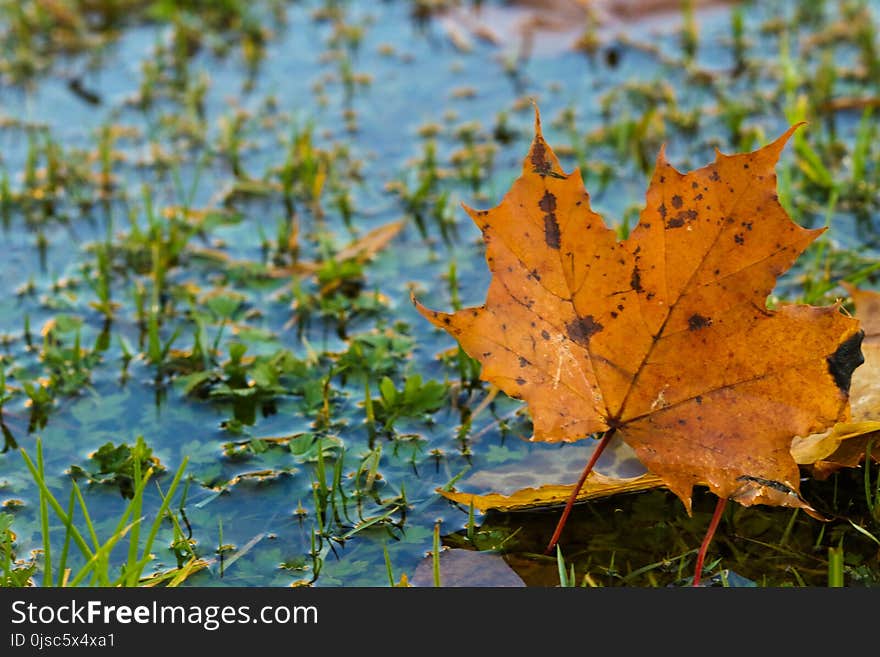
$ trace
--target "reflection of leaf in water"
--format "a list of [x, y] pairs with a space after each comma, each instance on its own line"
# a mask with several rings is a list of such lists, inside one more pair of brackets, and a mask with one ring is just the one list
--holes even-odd
[[[524, 487], [538, 487], [544, 484], [568, 485], [576, 483], [583, 469], [583, 464], [591, 457], [596, 444], [594, 440], [580, 443], [550, 445], [538, 443], [533, 444], [525, 457], [501, 466], [476, 472], [460, 483], [461, 488], [477, 488], [509, 495]], [[644, 475], [647, 471], [636, 458], [631, 448], [619, 439], [615, 439], [604, 451], [595, 468], [596, 473], [607, 480], [630, 480]]]
[[[438, 491], [446, 498], [468, 506], [472, 501], [475, 508], [481, 511], [492, 509], [513, 511], [560, 505], [565, 503], [581, 473], [583, 465], [590, 457], [595, 447], [595, 442], [555, 445], [535, 443], [521, 459], [510, 453], [513, 459], [494, 467], [481, 469], [458, 481], [454, 491]], [[659, 478], [649, 474], [635, 456], [633, 450], [617, 437], [606, 448], [578, 496], [579, 501], [622, 493], [651, 489], [662, 485]]]

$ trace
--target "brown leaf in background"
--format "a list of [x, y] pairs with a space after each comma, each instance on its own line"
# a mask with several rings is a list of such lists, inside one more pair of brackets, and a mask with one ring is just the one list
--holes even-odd
[[864, 459], [869, 442], [878, 445], [872, 452], [872, 457], [880, 462], [880, 395], [880, 293], [872, 290], [861, 290], [846, 282], [842, 284], [855, 303], [855, 314], [865, 334], [862, 349], [865, 361], [853, 374], [850, 392], [851, 408], [851, 419], [847, 422], [837, 424], [830, 430], [821, 434], [795, 439], [792, 448], [792, 452], [799, 464], [812, 464], [811, 470], [814, 478], [823, 479], [842, 467], [855, 467]]

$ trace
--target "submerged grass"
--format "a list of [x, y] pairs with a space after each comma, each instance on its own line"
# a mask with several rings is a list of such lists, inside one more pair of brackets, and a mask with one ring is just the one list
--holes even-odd
[[[176, 522], [168, 509], [186, 468], [186, 460], [181, 464], [170, 485], [167, 494], [160, 493], [161, 502], [144, 543], [140, 541], [140, 527], [143, 521], [143, 492], [153, 476], [152, 467], [141, 473], [138, 459], [134, 463], [134, 490], [132, 498], [120, 515], [115, 528], [105, 540], [100, 541], [86, 502], [76, 481], [72, 481], [70, 499], [67, 510], [62, 507], [48, 487], [45, 476], [42, 442], [38, 439], [36, 443], [36, 465], [25, 449], [20, 448], [20, 454], [39, 489], [39, 502], [43, 545], [41, 583], [45, 586], [76, 586], [84, 583], [93, 586], [137, 586], [142, 584], [143, 571], [155, 557], [151, 552], [162, 523], [169, 518]], [[57, 579], [52, 578], [54, 565], [50, 529], [50, 509], [65, 531], [57, 567]], [[111, 553], [128, 534], [130, 540], [126, 559], [122, 563], [117, 574], [111, 574]], [[68, 564], [71, 545], [77, 547], [83, 562], [75, 572]], [[76, 522], [76, 503], [82, 516], [81, 525]], [[188, 573], [197, 559], [191, 559], [186, 565]], [[87, 530], [91, 546], [83, 535], [83, 530]], [[7, 546], [7, 558], [11, 558], [11, 547]], [[156, 574], [151, 574], [150, 583], [155, 583]], [[11, 573], [7, 567], [6, 576], [8, 582]], [[183, 580], [171, 580], [177, 584]]]

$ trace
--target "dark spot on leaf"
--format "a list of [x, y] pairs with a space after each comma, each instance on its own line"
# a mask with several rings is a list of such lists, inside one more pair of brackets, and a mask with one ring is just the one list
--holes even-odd
[[521, 357], [519, 359], [519, 365], [522, 369], [523, 368], [529, 365], [530, 363], [531, 362], [526, 359], [527, 358]]
[[661, 218], [665, 219], [667, 212], [667, 210], [664, 203], [660, 203], [662, 204], [657, 208]]
[[679, 209], [683, 206], [683, 201], [680, 195], [674, 195], [671, 200], [672, 205], [675, 209]]
[[556, 198], [553, 194], [546, 190], [538, 205], [541, 210], [547, 213], [553, 213], [556, 208]]
[[516, 380], [516, 383], [521, 386], [525, 384], [526, 382], [526, 380], [520, 377], [519, 376]]
[[739, 233], [734, 235], [734, 241], [739, 245], [743, 245], [744, 243], [744, 235], [741, 233]]
[[587, 346], [589, 342], [590, 337], [603, 329], [603, 325], [595, 321], [591, 314], [585, 317], [576, 319], [566, 325], [566, 330], [569, 337], [572, 341], [583, 346]]
[[710, 318], [694, 313], [688, 320], [688, 327], [690, 331], [695, 331], [709, 326], [712, 324], [712, 320]]
[[536, 171], [540, 174], [545, 175], [550, 169], [550, 164], [546, 159], [546, 146], [542, 139], [536, 139], [533, 144], [530, 156], [530, 160]]
[[550, 339], [550, 335], [546, 330], [542, 330], [541, 333], [541, 335], [544, 340], [548, 340]]
[[637, 266], [633, 268], [630, 284], [633, 290], [640, 293], [643, 289], [641, 285], [639, 268]]
[[557, 250], [560, 248], [561, 238], [559, 226], [556, 220], [555, 214], [549, 213], [544, 216], [544, 223], [545, 239], [546, 245], [550, 248]]
[[720, 177], [716, 169], [713, 169], [709, 179], [715, 182], [716, 182], [720, 181]]
[[667, 228], [677, 228], [682, 226], [687, 222], [691, 222], [697, 219], [698, 215], [695, 210], [689, 209], [691, 210], [683, 210], [678, 212], [674, 218], [669, 219], [666, 223]]
[[848, 395], [853, 371], [865, 361], [861, 349], [861, 344], [864, 337], [864, 331], [859, 331], [841, 344], [832, 356], [827, 357], [828, 369], [836, 384], [843, 393]]

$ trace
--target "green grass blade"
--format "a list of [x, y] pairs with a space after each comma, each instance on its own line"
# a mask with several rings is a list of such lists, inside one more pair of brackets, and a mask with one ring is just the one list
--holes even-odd
[[73, 490], [77, 498], [83, 514], [83, 518], [93, 543], [95, 552], [99, 549], [101, 544], [91, 519], [86, 503], [76, 482], [74, 480], [73, 485]]
[[57, 586], [62, 587], [65, 583], [64, 579], [67, 566], [67, 557], [72, 536], [73, 520], [75, 510], [76, 498], [75, 492], [72, 488], [68, 508], [68, 516], [69, 520], [65, 526], [65, 539], [62, 547], [62, 551], [58, 566], [58, 576]]
[[12, 536], [11, 531], [4, 531], [3, 552], [3, 568], [4, 576], [3, 585], [8, 586], [12, 586]]
[[383, 552], [386, 569], [387, 577], [388, 575], [389, 585], [393, 588], [395, 585], [392, 566], [387, 548], [387, 545], [383, 545]]
[[[150, 553], [153, 544], [171, 500], [179, 484], [188, 463], [190, 457], [186, 456], [182, 461], [169, 487], [167, 495], [163, 496], [162, 503], [157, 513], [146, 540], [143, 551], [143, 557], [147, 557]], [[147, 560], [142, 558], [135, 572], [132, 576], [135, 581], [139, 581]]]
[[829, 547], [828, 552], [828, 587], [844, 587], [843, 559], [843, 547]]
[[66, 513], [48, 489], [44, 480], [41, 476], [33, 462], [28, 455], [25, 449], [21, 447], [20, 452], [34, 480], [40, 489], [41, 495], [46, 495], [46, 500], [64, 524], [71, 527], [72, 538], [87, 560], [93, 556], [93, 552], [77, 529], [72, 524]]
[[[43, 487], [41, 487], [39, 498], [39, 506], [41, 527], [43, 543], [44, 569], [43, 586], [52, 586], [52, 573], [50, 533], [47, 498], [43, 491]], [[41, 481], [45, 481], [44, 472], [44, 462], [41, 441], [38, 439], [36, 443], [37, 455], [37, 468]]]
[[[870, 438], [867, 442], [866, 447], [864, 465], [864, 488], [866, 501], [871, 517], [877, 519], [877, 510], [875, 506], [875, 498], [872, 492], [871, 477], [872, 451], [875, 438]], [[880, 479], [877, 484], [880, 485]]]
[[70, 583], [70, 586], [76, 586], [80, 584], [87, 575], [92, 574], [94, 579], [100, 582], [102, 586], [107, 587], [111, 585], [107, 573], [109, 565], [109, 555], [118, 542], [127, 534], [130, 529], [136, 522], [124, 526], [110, 537], [93, 555], [80, 570]]
[[558, 543], [556, 546], [556, 556], [560, 585], [562, 587], [566, 587], [570, 586], [566, 570], [564, 559]]
[[[152, 468], [148, 468], [147, 472], [143, 477], [141, 473], [141, 466], [139, 458], [134, 458], [133, 463], [135, 488], [132, 503], [132, 513], [134, 518], [140, 518], [143, 506], [143, 492], [151, 476]], [[129, 546], [128, 555], [124, 571], [126, 575], [124, 583], [127, 586], [134, 586], [137, 582], [131, 579], [130, 574], [135, 571], [138, 560], [138, 553], [141, 523], [138, 521], [132, 529], [129, 539]]]
[[439, 531], [440, 533], [440, 523], [436, 522], [434, 526], [433, 539], [432, 564], [433, 568], [433, 582], [435, 587], [441, 587], [441, 578], [439, 558], [440, 544]]

